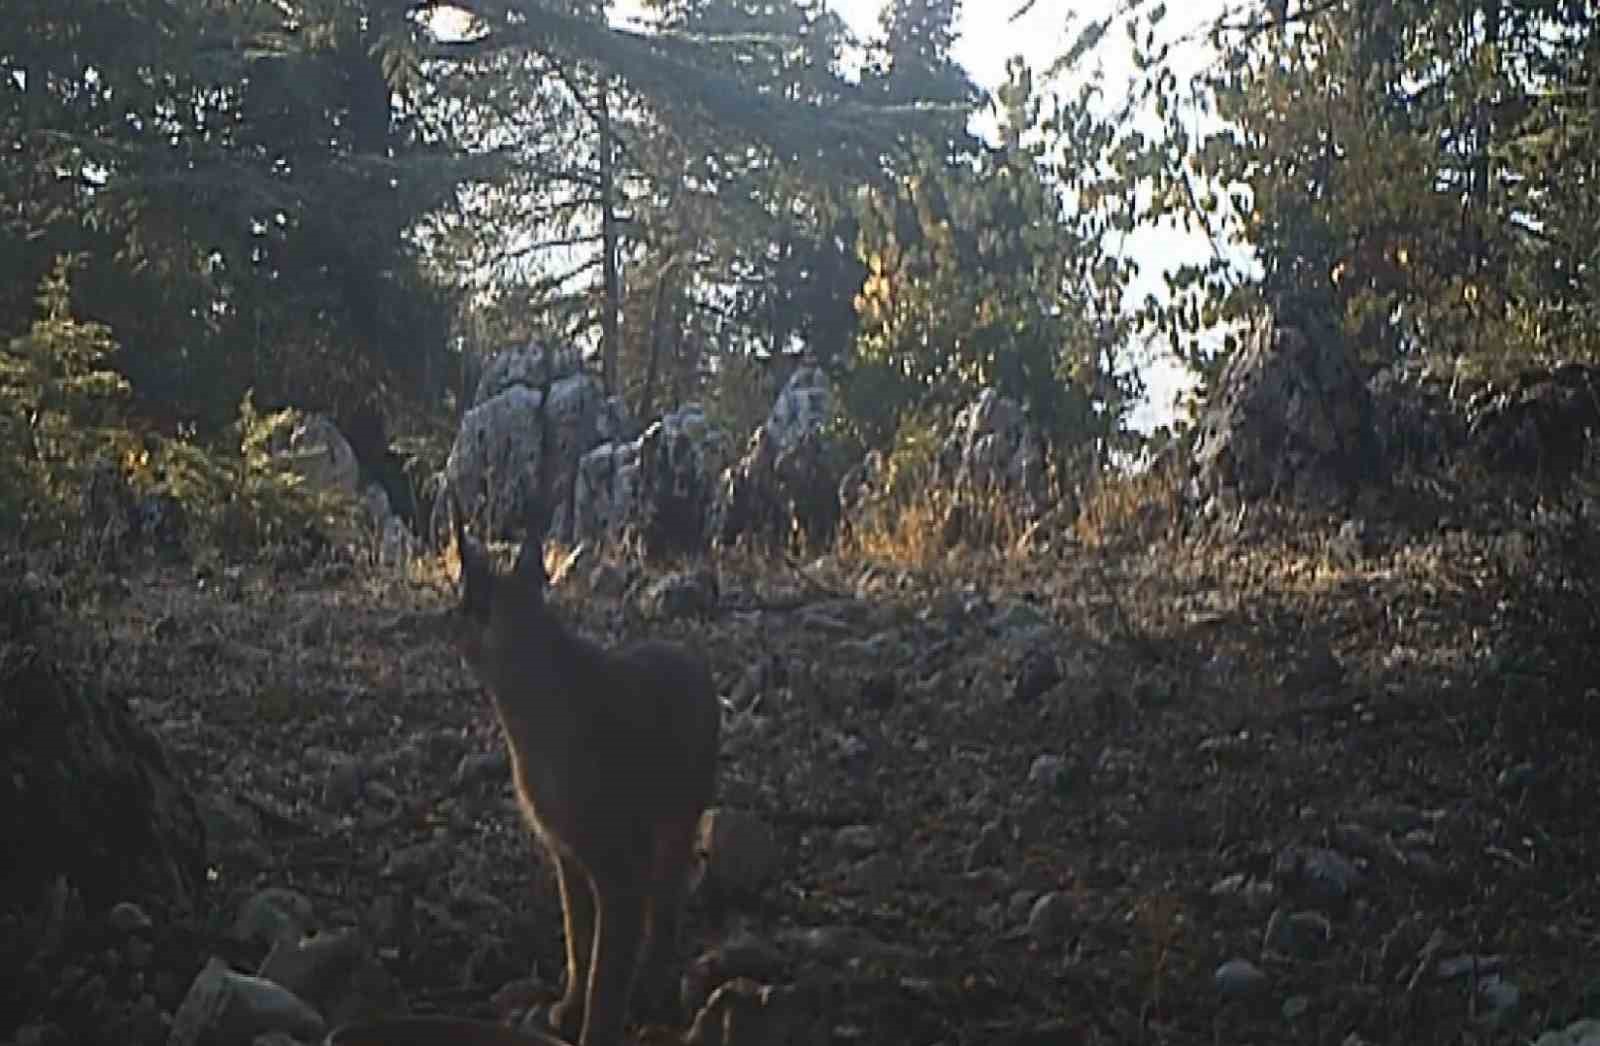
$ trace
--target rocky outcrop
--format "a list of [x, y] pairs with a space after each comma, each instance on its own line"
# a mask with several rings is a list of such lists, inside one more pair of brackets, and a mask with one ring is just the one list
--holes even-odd
[[1022, 406], [989, 387], [959, 411], [934, 463], [932, 486], [950, 496], [942, 526], [946, 545], [964, 541], [990, 542], [998, 536], [989, 525], [996, 521], [995, 507], [1022, 522], [1036, 521], [1048, 509], [1050, 501], [1046, 446], [1041, 433], [1030, 423]]
[[616, 401], [606, 399], [598, 380], [581, 369], [578, 353], [532, 342], [503, 352], [490, 362], [478, 384], [473, 405], [464, 415], [439, 484], [432, 513], [431, 534], [441, 543], [449, 527], [448, 498], [453, 491], [467, 512], [484, 520], [494, 534], [510, 534], [542, 481], [557, 504], [550, 535], [570, 541], [574, 522], [564, 493], [572, 490], [582, 457], [603, 442], [622, 438], [625, 419]]
[[719, 544], [730, 545], [742, 539], [769, 546], [785, 543], [793, 536], [812, 543], [829, 540], [839, 520], [839, 475], [833, 470], [824, 431], [832, 410], [832, 384], [814, 359], [805, 359], [780, 392], [766, 421], [753, 433], [741, 458], [722, 473], [712, 513], [712, 535]]
[[1202, 412], [1194, 455], [1194, 492], [1202, 501], [1229, 504], [1274, 497], [1313, 508], [1340, 508], [1364, 488], [1386, 484], [1391, 470], [1375, 432], [1372, 399], [1334, 328], [1311, 317], [1266, 312], [1256, 319], [1238, 352], [1228, 362]]
[[634, 440], [604, 443], [585, 454], [579, 466], [574, 499], [575, 540], [604, 541], [630, 529], [639, 536], [642, 551], [652, 559], [691, 556], [704, 552], [714, 481], [729, 457], [726, 435], [712, 425], [698, 405], [689, 405], [663, 415]]

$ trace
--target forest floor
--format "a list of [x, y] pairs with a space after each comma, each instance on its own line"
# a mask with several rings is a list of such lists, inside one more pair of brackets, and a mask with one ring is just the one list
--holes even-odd
[[[781, 957], [769, 980], [830, 978], [812, 1041], [871, 1044], [1176, 1043], [1514, 1043], [1600, 1011], [1600, 698], [1596, 698], [1596, 558], [1440, 522], [1376, 525], [1366, 534], [1264, 516], [1225, 538], [1136, 533], [1084, 537], [1023, 556], [954, 555], [921, 567], [824, 557], [803, 567], [720, 563], [720, 605], [708, 615], [658, 619], [591, 592], [585, 575], [557, 587], [559, 606], [584, 633], [606, 641], [649, 635], [687, 641], [710, 658], [729, 709], [716, 802], [757, 815], [775, 834], [776, 871], [752, 896], [690, 900], [684, 955], [701, 955], [738, 929]], [[562, 949], [557, 894], [515, 814], [491, 706], [457, 656], [418, 623], [452, 601], [453, 558], [399, 575], [381, 570], [154, 567], [99, 613], [118, 660], [110, 681], [174, 752], [204, 801], [225, 797], [249, 827], [212, 844], [218, 926], [264, 886], [292, 887], [313, 900], [324, 926], [364, 926], [412, 1011], [495, 1017], [510, 1005], [501, 987], [530, 978], [548, 996], [558, 989]]]

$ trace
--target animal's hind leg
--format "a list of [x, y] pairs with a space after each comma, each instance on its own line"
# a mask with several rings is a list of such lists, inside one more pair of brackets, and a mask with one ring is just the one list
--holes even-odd
[[595, 882], [597, 900], [596, 925], [583, 1032], [578, 1046], [619, 1046], [627, 1019], [644, 926], [645, 882], [632, 876], [610, 879], [596, 877]]

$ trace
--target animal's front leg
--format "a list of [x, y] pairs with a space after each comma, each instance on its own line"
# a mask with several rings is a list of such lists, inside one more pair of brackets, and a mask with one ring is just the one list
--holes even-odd
[[583, 1034], [579, 1040], [580, 1046], [619, 1046], [626, 1021], [644, 923], [644, 894], [638, 881], [596, 882], [597, 919]]
[[562, 999], [550, 1009], [550, 1026], [565, 1040], [576, 1041], [584, 1024], [586, 996], [590, 979], [590, 960], [595, 948], [596, 905], [590, 877], [580, 862], [569, 856], [557, 854], [557, 867], [563, 911], [566, 954], [566, 977]]

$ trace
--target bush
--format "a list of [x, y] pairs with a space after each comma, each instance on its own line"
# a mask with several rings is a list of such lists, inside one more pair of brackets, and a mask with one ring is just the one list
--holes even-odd
[[303, 541], [307, 533], [341, 534], [354, 525], [358, 508], [348, 500], [306, 490], [297, 475], [277, 467], [267, 450], [268, 440], [289, 413], [260, 414], [247, 393], [233, 428], [234, 446], [205, 447], [181, 434], [173, 438], [138, 430], [129, 416], [130, 384], [109, 365], [119, 348], [108, 326], [75, 318], [71, 305], [72, 274], [81, 259], [63, 255], [41, 283], [37, 299], [39, 314], [27, 333], [0, 348], [0, 527], [29, 544], [76, 542], [97, 546], [121, 540], [135, 527], [134, 508], [158, 497], [171, 503], [184, 523], [182, 539], [192, 553], [198, 544], [234, 556]]
[[64, 254], [41, 282], [36, 300], [40, 314], [25, 335], [13, 339], [0, 350], [0, 527], [29, 539], [64, 537], [79, 514], [81, 497], [96, 461], [123, 459], [136, 449], [124, 415], [130, 387], [107, 363], [118, 349], [108, 326], [76, 319], [71, 311], [71, 277], [79, 258]]

